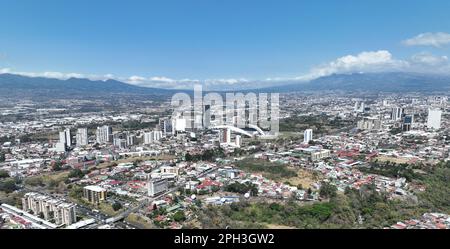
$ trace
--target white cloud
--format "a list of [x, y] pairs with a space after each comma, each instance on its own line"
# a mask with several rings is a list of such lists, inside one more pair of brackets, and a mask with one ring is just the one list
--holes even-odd
[[244, 78], [234, 79], [236, 78], [230, 78], [228, 79], [209, 79], [205, 80], [205, 84], [208, 85], [219, 85], [223, 84], [228, 85], [233, 85], [237, 84], [246, 83], [250, 81]]
[[448, 57], [446, 56], [436, 56], [426, 52], [423, 52], [412, 56], [411, 61], [415, 63], [428, 65], [435, 66], [441, 65], [447, 63], [448, 61]]
[[4, 74], [12, 72], [11, 71], [11, 69], [9, 68], [0, 68], [0, 74]]
[[409, 46], [427, 46], [442, 47], [442, 46], [450, 44], [450, 34], [442, 32], [432, 33], [428, 32], [430, 33], [424, 33], [417, 35], [418, 36], [403, 41], [403, 44]]
[[389, 51], [383, 50], [377, 51], [370, 51], [362, 52], [356, 55], [349, 55], [341, 57], [333, 61], [318, 67], [313, 68], [310, 72], [305, 75], [300, 76], [295, 79], [299, 80], [309, 80], [333, 74], [341, 73], [362, 72], [374, 72], [388, 70], [398, 70], [408, 65], [408, 62], [400, 60], [393, 59], [392, 55]]
[[129, 77], [127, 81], [132, 84], [136, 84], [143, 83], [146, 79], [146, 78], [139, 76], [132, 76], [130, 77]]
[[161, 77], [157, 76], [159, 77], [152, 77], [149, 79], [150, 81], [159, 82], [173, 83], [175, 80], [172, 79], [167, 77]]

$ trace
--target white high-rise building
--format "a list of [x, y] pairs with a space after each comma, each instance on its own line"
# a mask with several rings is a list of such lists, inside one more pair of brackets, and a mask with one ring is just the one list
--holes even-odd
[[394, 107], [393, 109], [392, 107], [391, 120], [396, 121], [397, 121], [401, 120], [405, 111], [405, 109], [403, 108], [398, 107]]
[[72, 140], [71, 133], [69, 128], [68, 127], [65, 131], [66, 141], [66, 145], [70, 147], [72, 144]]
[[429, 109], [427, 124], [427, 127], [431, 129], [440, 129], [441, 127], [441, 121], [442, 111], [439, 109]]
[[313, 130], [311, 129], [306, 129], [304, 132], [304, 143], [307, 144], [311, 141], [313, 140]]
[[144, 144], [151, 144], [155, 141], [154, 140], [153, 132], [147, 132], [145, 133], [144, 134]]
[[157, 195], [167, 190], [168, 188], [168, 180], [166, 179], [161, 178], [159, 179], [150, 179], [148, 183], [148, 196], [150, 196], [152, 197]]
[[132, 146], [136, 144], [136, 136], [133, 134], [127, 134], [126, 139], [127, 146]]
[[56, 151], [58, 152], [62, 152], [66, 151], [67, 147], [70, 147], [71, 145], [71, 139], [70, 128], [69, 130], [68, 128], [63, 131], [59, 132], [59, 141], [56, 145]]
[[97, 127], [96, 136], [97, 143], [102, 144], [107, 143], [111, 143], [113, 139], [112, 130], [113, 129], [109, 126], [105, 126], [107, 125], [101, 127]]
[[66, 136], [65, 131], [60, 131], [59, 134], [59, 143], [64, 144], [66, 144]]
[[83, 146], [88, 145], [88, 132], [87, 128], [80, 128], [77, 130], [76, 137], [76, 145], [79, 146]]
[[163, 136], [163, 132], [159, 130], [157, 131], [153, 131], [154, 141], [158, 141], [161, 140], [162, 136]]

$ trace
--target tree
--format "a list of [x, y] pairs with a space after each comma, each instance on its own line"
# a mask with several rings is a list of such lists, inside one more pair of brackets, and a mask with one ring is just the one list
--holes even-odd
[[324, 198], [332, 198], [337, 196], [337, 187], [327, 182], [322, 182], [319, 192], [320, 196]]
[[52, 168], [53, 171], [58, 171], [62, 170], [62, 163], [61, 161], [57, 161], [53, 163]]
[[192, 161], [193, 160], [192, 156], [188, 153], [186, 153], [185, 157], [185, 161]]
[[0, 179], [3, 178], [8, 178], [9, 177], [9, 173], [5, 170], [0, 170]]
[[174, 221], [179, 222], [185, 221], [186, 219], [186, 217], [183, 211], [177, 211], [172, 217]]
[[9, 193], [13, 192], [18, 189], [15, 183], [15, 180], [11, 178], [9, 178], [1, 182], [0, 183], [0, 191], [5, 191], [3, 192]]
[[71, 178], [81, 178], [85, 175], [84, 174], [80, 169], [74, 169], [69, 173], [68, 177]]
[[116, 201], [116, 203], [115, 201], [112, 205], [113, 210], [116, 211], [120, 210], [122, 208], [122, 204], [121, 203]]
[[5, 153], [4, 152], [0, 152], [0, 162], [4, 162], [5, 160]]

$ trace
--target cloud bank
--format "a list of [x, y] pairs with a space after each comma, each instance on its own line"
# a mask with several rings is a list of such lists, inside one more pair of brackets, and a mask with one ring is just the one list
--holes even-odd
[[436, 33], [423, 33], [418, 35], [414, 37], [403, 41], [403, 44], [407, 46], [431, 46], [439, 48], [444, 46], [450, 44], [450, 34], [442, 32], [438, 32]]

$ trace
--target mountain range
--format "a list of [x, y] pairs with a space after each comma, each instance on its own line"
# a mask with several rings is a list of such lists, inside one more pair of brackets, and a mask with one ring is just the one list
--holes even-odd
[[32, 97], [45, 95], [62, 97], [67, 96], [98, 96], [116, 94], [120, 94], [131, 95], [135, 94], [150, 95], [164, 95], [173, 93], [173, 90], [155, 88], [141, 87], [121, 82], [116, 80], [96, 81], [79, 78], [71, 78], [64, 80], [40, 77], [30, 77], [12, 74], [0, 74], [0, 96], [27, 96]]
[[305, 83], [294, 83], [262, 89], [259, 91], [275, 92], [273, 91], [286, 92], [309, 91], [358, 91], [381, 92], [423, 92], [450, 91], [450, 76], [429, 74], [408, 73], [400, 72], [392, 72], [388, 73], [363, 73], [341, 74], [334, 74], [329, 76], [321, 77]]
[[[286, 92], [309, 91], [364, 91], [387, 92], [443, 92], [450, 91], [450, 76], [410, 73], [368, 73], [336, 74], [319, 78], [308, 82], [287, 83], [272, 87], [257, 89], [253, 91], [264, 92]], [[5, 96], [30, 97], [47, 95], [48, 97], [57, 96], [61, 97], [68, 96], [98, 96], [115, 94], [132, 95], [166, 95], [181, 91], [175, 90], [156, 88], [143, 87], [129, 84], [115, 80], [97, 81], [93, 81], [88, 79], [70, 78], [66, 80], [38, 77], [30, 77], [12, 74], [0, 74], [0, 96]]]

